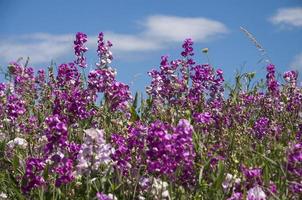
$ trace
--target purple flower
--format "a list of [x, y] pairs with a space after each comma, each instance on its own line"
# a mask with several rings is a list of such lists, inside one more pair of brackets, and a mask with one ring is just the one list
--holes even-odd
[[194, 55], [193, 49], [192, 45], [193, 47], [193, 42], [191, 38], [189, 38], [185, 40], [182, 46], [184, 50], [181, 54], [183, 57], [192, 56]]
[[110, 90], [110, 89], [115, 81], [115, 77], [116, 73], [113, 69], [109, 68], [105, 68], [103, 69], [99, 69], [91, 71], [88, 76], [88, 87], [90, 90], [94, 90], [98, 92], [105, 92], [106, 90]]
[[74, 48], [75, 54], [77, 57], [75, 63], [79, 65], [79, 66], [84, 68], [87, 67], [86, 58], [85, 56], [84, 58], [84, 53], [89, 49], [83, 45], [87, 42], [87, 35], [83, 33], [79, 32], [76, 35], [76, 40], [74, 42]]
[[129, 86], [123, 83], [115, 81], [113, 84], [106, 92], [105, 90], [105, 97], [106, 97], [109, 104], [111, 110], [114, 111], [121, 111], [123, 112], [128, 110], [130, 102], [131, 102], [132, 98], [129, 88]]
[[118, 199], [111, 194], [107, 195], [99, 192], [96, 194], [98, 200], [116, 200]]
[[274, 96], [279, 95], [279, 85], [280, 85], [275, 78], [275, 66], [273, 64], [269, 64], [267, 67], [267, 72], [268, 72], [266, 77], [267, 79], [267, 86], [270, 93]]
[[150, 124], [148, 128], [140, 124], [138, 124], [128, 129], [128, 134], [126, 137], [116, 134], [112, 134], [112, 141], [116, 150], [113, 156], [113, 160], [117, 162], [117, 168], [122, 171], [124, 175], [128, 175], [135, 176], [143, 166], [147, 165], [147, 171], [157, 177], [166, 177], [183, 185], [187, 186], [194, 183], [194, 164], [195, 154], [193, 146], [192, 133], [193, 135], [193, 129], [189, 122], [183, 119], [179, 121], [178, 125], [174, 127], [166, 123], [164, 123], [158, 120]]
[[75, 64], [73, 63], [69, 63], [67, 64], [61, 64], [58, 68], [57, 83], [58, 87], [64, 87], [62, 88], [71, 87], [73, 88], [80, 85], [81, 83], [80, 77], [81, 79], [81, 77]]
[[255, 123], [253, 127], [253, 130], [255, 135], [258, 139], [262, 139], [266, 134], [268, 134], [269, 129], [269, 125], [270, 121], [267, 117], [260, 117]]
[[249, 188], [254, 185], [257, 184], [261, 185], [262, 183], [262, 169], [260, 168], [246, 168], [245, 166], [241, 166], [241, 171], [242, 171], [244, 176], [246, 180], [246, 182], [245, 183], [247, 188]]
[[299, 182], [292, 182], [291, 184], [290, 182], [289, 188], [291, 192], [294, 196], [298, 196], [300, 195], [301, 197], [302, 193], [302, 182], [298, 183]]
[[107, 65], [111, 63], [113, 59], [112, 52], [111, 54], [110, 48], [112, 47], [112, 43], [109, 41], [105, 42], [104, 39], [104, 34], [101, 32], [98, 37], [98, 47], [97, 51], [99, 58], [99, 63], [95, 64], [100, 68], [108, 67]]
[[234, 192], [231, 197], [226, 200], [243, 200], [243, 196], [242, 193], [238, 192]]
[[275, 183], [271, 181], [270, 180], [269, 189], [270, 193], [275, 194], [277, 193], [277, 187]]
[[302, 175], [302, 143], [296, 143], [298, 144], [291, 145], [291, 146], [288, 151], [289, 151], [287, 159], [288, 161], [288, 171], [289, 171], [294, 174], [301, 177]]
[[15, 94], [12, 94], [8, 96], [7, 101], [6, 107], [6, 111], [8, 118], [14, 121], [19, 117], [21, 116], [26, 112], [25, 101], [23, 100]]
[[43, 172], [46, 165], [43, 159], [29, 157], [26, 161], [25, 173], [23, 177], [22, 187], [22, 191], [25, 193], [27, 193], [31, 191], [33, 189], [41, 186], [45, 184], [45, 181], [43, 177]]
[[262, 172], [261, 168], [250, 168], [252, 169], [243, 168], [243, 173], [246, 178], [247, 179], [249, 180], [259, 178], [261, 177]]
[[64, 185], [74, 180], [73, 171], [73, 160], [68, 158], [64, 158], [66, 157], [62, 158], [52, 170], [57, 174], [57, 179], [56, 177], [55, 185], [56, 187], [60, 187], [63, 183]]
[[121, 135], [117, 134], [112, 134], [111, 138], [115, 151], [111, 158], [116, 162], [117, 169], [121, 171], [125, 175], [136, 176], [141, 165], [144, 165], [146, 161], [144, 160], [146, 155], [145, 156], [145, 151], [146, 139], [147, 129], [142, 123], [137, 123], [132, 126], [128, 128], [128, 132], [125, 137]]
[[286, 82], [290, 83], [291, 86], [294, 87], [296, 86], [298, 75], [296, 71], [288, 71], [284, 73], [283, 77], [286, 81]]
[[211, 113], [207, 112], [203, 112], [205, 113], [196, 113], [193, 115], [194, 119], [197, 123], [205, 124], [206, 125], [210, 125], [213, 121], [213, 119]]
[[193, 164], [195, 156], [194, 152], [193, 147], [192, 135], [193, 129], [187, 120], [180, 120], [176, 128], [174, 128], [167, 124], [157, 121], [151, 124], [148, 130], [147, 143], [147, 161], [148, 171], [155, 174], [160, 175], [166, 175], [170, 178], [175, 179], [176, 171], [179, 170], [180, 175], [177, 181], [185, 185], [190, 185], [194, 180], [194, 171]]

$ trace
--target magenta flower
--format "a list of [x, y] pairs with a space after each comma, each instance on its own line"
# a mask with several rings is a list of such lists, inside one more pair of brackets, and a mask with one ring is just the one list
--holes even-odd
[[87, 42], [87, 35], [83, 33], [79, 32], [76, 35], [76, 40], [74, 42], [74, 48], [75, 54], [77, 57], [75, 63], [79, 65], [79, 66], [84, 68], [87, 67], [86, 58], [85, 56], [84, 58], [84, 53], [89, 49], [83, 45]]

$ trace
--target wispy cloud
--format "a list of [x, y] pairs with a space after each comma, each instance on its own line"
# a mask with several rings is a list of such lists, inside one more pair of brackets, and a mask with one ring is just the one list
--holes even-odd
[[4, 39], [0, 41], [0, 58], [6, 62], [12, 61], [17, 59], [20, 57], [27, 58], [25, 57], [30, 57], [32, 63], [39, 63], [48, 62], [53, 59], [55, 59], [59, 57], [64, 56], [69, 53], [72, 48], [72, 43], [73, 35], [69, 34], [61, 35], [55, 35], [43, 33], [36, 33], [32, 34], [17, 36], [12, 36]]
[[201, 42], [205, 42], [212, 37], [221, 34], [229, 33], [227, 27], [222, 23], [218, 21], [213, 20], [199, 17], [200, 18], [179, 17], [173, 16], [155, 15], [148, 18], [145, 22], [145, 27], [146, 29], [144, 33], [145, 35], [158, 40], [169, 41], [174, 41], [176, 42], [184, 40], [186, 38], [190, 37], [194, 39], [194, 41]]
[[276, 25], [292, 27], [302, 27], [302, 7], [295, 7], [291, 8], [282, 8], [277, 10], [276, 14], [269, 18], [269, 21]]
[[136, 51], [148, 51], [160, 49], [162, 48], [158, 41], [147, 38], [143, 35], [139, 35], [122, 34], [111, 32], [105, 32], [105, 36], [114, 44], [113, 49], [117, 51], [127, 52]]
[[[113, 51], [119, 54], [134, 52], [147, 52], [165, 48], [174, 43], [183, 41], [186, 38], [191, 37], [196, 42], [206, 42], [221, 35], [229, 32], [226, 26], [221, 22], [201, 17], [195, 18], [182, 17], [159, 15], [153, 15], [140, 22], [140, 26], [143, 28], [140, 32], [133, 34], [125, 34], [109, 31], [105, 31], [105, 38], [114, 42]], [[35, 33], [33, 34], [29, 34], [9, 37], [0, 39], [0, 58], [6, 62], [16, 59], [19, 57], [30, 57], [32, 64], [47, 62], [53, 59], [54, 60], [72, 53], [74, 34], [64, 34], [58, 35], [46, 33]], [[89, 35], [88, 47], [95, 49], [96, 47], [96, 35]]]
[[293, 69], [300, 70], [302, 70], [302, 51], [301, 53], [295, 56], [292, 61], [290, 65]]

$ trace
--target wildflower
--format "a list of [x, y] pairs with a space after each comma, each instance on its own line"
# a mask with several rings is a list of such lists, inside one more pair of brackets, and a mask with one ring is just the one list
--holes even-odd
[[206, 125], [210, 125], [213, 121], [213, 119], [211, 113], [207, 112], [203, 112], [205, 113], [195, 113], [193, 117], [194, 117], [194, 120], [198, 123], [204, 124]]
[[102, 69], [99, 69], [91, 71], [88, 76], [88, 88], [97, 92], [104, 92], [109, 90], [110, 92], [110, 89], [114, 83], [115, 81], [116, 72], [111, 68], [106, 68]]
[[8, 118], [14, 122], [17, 118], [23, 115], [26, 111], [25, 103], [27, 103], [15, 94], [12, 94], [8, 96], [8, 101], [6, 105], [6, 112], [8, 116]]
[[42, 174], [46, 164], [43, 160], [43, 159], [29, 157], [26, 161], [26, 164], [25, 173], [23, 177], [23, 181], [22, 190], [24, 193], [28, 193], [29, 192], [34, 188], [40, 187], [41, 186], [45, 184], [45, 181]]
[[5, 96], [6, 84], [2, 83], [0, 83], [0, 98]]
[[243, 200], [243, 194], [240, 192], [233, 192], [232, 196], [226, 200]]
[[298, 75], [297, 77], [297, 72], [293, 71], [288, 71], [284, 73], [283, 77], [286, 81], [286, 82], [290, 83], [292, 87], [295, 87], [297, 83], [297, 79]]
[[232, 182], [234, 178], [232, 174], [227, 173], [227, 174], [224, 181], [223, 180], [222, 186], [225, 191], [231, 187], [232, 183]]
[[[177, 181], [185, 185], [190, 185], [194, 180], [193, 176], [194, 172], [193, 165], [195, 154], [193, 150], [193, 143], [192, 138], [193, 128], [187, 120], [181, 119], [176, 128], [171, 127], [169, 124], [163, 123], [160, 121], [156, 121], [150, 125], [148, 130], [147, 141], [147, 161], [148, 171], [152, 173], [163, 175], [167, 175], [169, 177], [174, 177], [177, 168], [181, 174]], [[172, 131], [172, 134], [168, 133]]]
[[79, 32], [76, 35], [76, 40], [74, 42], [74, 48], [75, 54], [77, 57], [75, 63], [79, 65], [79, 66], [84, 68], [87, 67], [86, 58], [85, 56], [84, 58], [84, 53], [89, 49], [83, 45], [87, 42], [87, 35], [83, 33]]
[[28, 145], [28, 143], [25, 139], [17, 137], [17, 138], [14, 139], [10, 141], [6, 144], [8, 148], [8, 149], [12, 150], [16, 148], [17, 147], [21, 149], [26, 149]]
[[273, 96], [279, 95], [279, 85], [280, 85], [275, 78], [275, 66], [273, 64], [269, 64], [267, 67], [267, 72], [268, 72], [266, 77], [267, 79], [267, 85], [269, 92], [271, 92]]
[[114, 150], [111, 146], [110, 144], [106, 144], [106, 142], [104, 138], [104, 135], [103, 130], [95, 129], [91, 128], [84, 131], [86, 133], [83, 144], [81, 146], [77, 159], [78, 159], [77, 172], [78, 174], [89, 173], [93, 170], [94, 171], [96, 171], [102, 163], [103, 164], [108, 165], [111, 161], [110, 155], [114, 152]]
[[6, 138], [6, 134], [0, 131], [0, 142], [4, 141]]
[[7, 194], [6, 194], [2, 192], [0, 194], [0, 199], [7, 199]]
[[192, 56], [194, 55], [193, 49], [192, 44], [193, 46], [193, 42], [191, 38], [189, 38], [185, 40], [182, 46], [184, 49], [184, 50], [181, 54], [183, 57]]
[[104, 39], [104, 34], [101, 32], [98, 37], [98, 47], [97, 52], [99, 56], [99, 63], [96, 64], [99, 68], [108, 67], [107, 65], [110, 64], [113, 59], [112, 52], [110, 50], [111, 46], [112, 48], [112, 43], [109, 41], [105, 42]]
[[105, 92], [105, 94], [108, 99], [107, 99], [110, 106], [110, 108], [112, 111], [116, 111], [118, 110], [124, 112], [129, 108], [129, 104], [132, 99], [131, 92], [130, 94], [129, 86], [123, 83], [119, 82], [114, 82], [110, 88]]
[[269, 126], [270, 120], [266, 117], [260, 117], [255, 123], [253, 128], [255, 136], [259, 139], [261, 139], [267, 134], [269, 130]]
[[256, 185], [256, 186], [248, 190], [247, 199], [248, 200], [264, 200], [266, 199], [266, 195], [262, 189], [259, 185]]
[[154, 198], [159, 200], [170, 199], [170, 196], [168, 188], [168, 183], [159, 179], [153, 178], [151, 188], [151, 193]]
[[277, 193], [277, 187], [275, 183], [271, 181], [270, 180], [269, 189], [270, 193], [275, 194]]
[[289, 187], [289, 188], [291, 192], [294, 196], [301, 196], [302, 194], [302, 183], [301, 179], [302, 175], [302, 143], [300, 142], [301, 143], [291, 144], [287, 150], [287, 159], [286, 166], [289, 174], [289, 178], [287, 178], [291, 181]]
[[97, 195], [96, 194], [98, 200], [117, 200], [117, 197], [113, 196], [115, 195], [109, 194], [108, 195], [98, 192]]

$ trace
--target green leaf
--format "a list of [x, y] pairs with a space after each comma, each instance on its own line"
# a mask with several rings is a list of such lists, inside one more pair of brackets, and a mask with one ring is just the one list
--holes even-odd
[[215, 181], [214, 182], [214, 187], [217, 191], [218, 190], [221, 188], [222, 183], [224, 179], [224, 175], [225, 169], [224, 165], [222, 161], [219, 161], [218, 166], [217, 176]]
[[14, 170], [15, 171], [17, 171], [19, 166], [19, 159], [17, 155], [16, 154], [13, 158], [12, 162]]
[[137, 108], [138, 96], [138, 91], [137, 93], [136, 91], [135, 96], [132, 107], [134, 107], [135, 110]]

